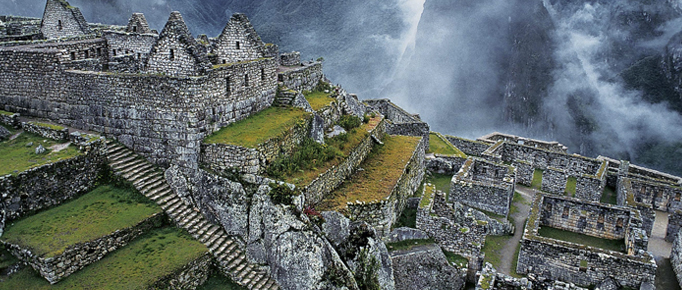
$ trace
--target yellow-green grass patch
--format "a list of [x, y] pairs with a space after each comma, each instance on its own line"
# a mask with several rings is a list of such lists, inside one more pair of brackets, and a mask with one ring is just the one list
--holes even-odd
[[429, 202], [433, 195], [435, 190], [436, 190], [434, 186], [431, 184], [426, 183], [424, 187], [425, 188], [424, 193], [420, 201], [419, 207], [422, 208], [426, 208], [424, 207], [428, 206]]
[[[67, 159], [83, 154], [73, 145], [69, 145], [68, 147], [57, 152], [53, 152], [49, 147], [58, 144], [64, 144], [57, 141], [26, 132], [22, 132], [17, 138], [0, 142], [0, 176], [8, 174], [13, 174], [46, 164], [55, 162], [59, 160]], [[46, 148], [45, 153], [39, 154], [35, 154], [35, 150], [39, 144]], [[27, 146], [30, 143], [34, 144]]]
[[451, 182], [452, 176], [443, 174], [434, 173], [426, 177], [426, 182], [432, 183], [436, 188], [436, 190], [439, 190], [446, 193], [449, 193], [450, 189]]
[[338, 210], [346, 207], [346, 202], [354, 202], [358, 200], [362, 202], [370, 202], [382, 200], [389, 196], [393, 188], [401, 176], [406, 165], [409, 161], [413, 153], [420, 141], [420, 137], [402, 136], [397, 136], [391, 135], [384, 138], [384, 145], [375, 145], [367, 159], [359, 166], [365, 170], [359, 171], [332, 193], [331, 197], [322, 202], [322, 208], [334, 210]]
[[454, 155], [465, 158], [466, 156], [462, 151], [448, 143], [437, 134], [432, 131], [429, 135], [429, 149], [428, 153], [434, 153], [446, 155]]
[[386, 243], [386, 245], [389, 251], [402, 250], [409, 250], [416, 246], [433, 244], [435, 243], [433, 239], [410, 239], [392, 243]]
[[9, 112], [1, 110], [0, 111], [0, 115], [10, 116], [14, 114], [14, 113]]
[[331, 94], [320, 91], [317, 91], [313, 92], [305, 92], [304, 95], [306, 99], [310, 104], [313, 110], [317, 111], [318, 110], [323, 108], [324, 107], [329, 105], [334, 99], [330, 98], [329, 95]]
[[331, 138], [325, 139], [326, 145], [337, 149], [343, 154], [343, 158], [339, 159], [339, 158], [332, 159], [324, 163], [324, 165], [318, 167], [313, 170], [307, 170], [299, 171], [293, 174], [285, 176], [285, 181], [296, 185], [300, 187], [309, 185], [314, 179], [334, 166], [338, 165], [364, 140], [369, 136], [368, 128], [370, 124], [362, 124], [360, 127], [353, 129], [344, 136], [338, 136]]
[[624, 239], [613, 240], [594, 237], [573, 232], [554, 228], [546, 226], [542, 226], [538, 231], [538, 234], [543, 237], [559, 240], [602, 249], [620, 252], [625, 252], [625, 244]]
[[210, 144], [230, 144], [250, 148], [254, 148], [259, 144], [261, 144], [268, 140], [281, 135], [285, 132], [310, 115], [301, 109], [295, 108], [270, 107], [245, 119], [229, 125], [223, 128], [206, 138], [204, 142]]
[[46, 289], [147, 289], [156, 281], [179, 270], [184, 266], [207, 253], [207, 249], [204, 245], [193, 239], [187, 234], [176, 228], [163, 228], [152, 231], [133, 241], [129, 245], [111, 253], [98, 261], [73, 274], [56, 284], [51, 285], [28, 266], [0, 283], [0, 289], [33, 289], [37, 290]]
[[485, 237], [485, 242], [484, 246], [482, 250], [485, 254], [484, 260], [491, 263], [496, 269], [499, 269], [501, 264], [502, 250], [507, 243], [509, 243], [513, 236], [495, 236], [489, 235]]
[[49, 128], [55, 130], [61, 130], [65, 129], [65, 127], [58, 125], [47, 123], [32, 121], [28, 123], [34, 125], [41, 127]]
[[450, 263], [455, 265], [461, 268], [467, 267], [468, 263], [468, 259], [458, 254], [449, 251], [443, 250], [443, 252]]
[[157, 205], [147, 201], [145, 197], [139, 193], [128, 189], [117, 188], [109, 185], [101, 186], [86, 194], [76, 199], [39, 213], [19, 220], [8, 226], [2, 238], [6, 242], [30, 248], [37, 256], [50, 257], [58, 255], [69, 246], [94, 240], [110, 234], [117, 230], [133, 226], [146, 219], [162, 211]]
[[531, 184], [531, 188], [538, 189], [542, 188], [541, 187], [542, 182], [543, 170], [539, 169], [535, 169], [533, 174], [533, 178]]
[[577, 182], [577, 178], [573, 176], [569, 176], [567, 179], [566, 186], [566, 190], [565, 188], [566, 193], [570, 196], [575, 197], [576, 191]]

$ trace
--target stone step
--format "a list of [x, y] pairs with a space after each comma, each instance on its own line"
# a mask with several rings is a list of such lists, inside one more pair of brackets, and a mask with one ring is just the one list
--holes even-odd
[[230, 272], [237, 271], [233, 268], [239, 267], [237, 266], [241, 265], [245, 258], [245, 256], [242, 252], [238, 255], [232, 260], [230, 262], [227, 266], [228, 270], [232, 271]]
[[141, 164], [147, 163], [146, 162], [146, 161], [142, 159], [134, 159], [132, 160], [127, 162], [123, 164], [121, 164], [117, 167], [115, 168], [118, 173], [119, 174], [123, 174], [127, 173], [133, 169], [131, 168], [133, 168]]
[[189, 209], [181, 199], [180, 202], [177, 203], [171, 207], [168, 208], [168, 214], [174, 219], [176, 219], [176, 217], [184, 212], [188, 211]]
[[125, 146], [119, 145], [114, 145], [112, 146], [107, 146], [107, 153], [106, 151], [107, 156], [112, 156], [112, 155], [117, 153], [125, 149]]
[[180, 199], [177, 195], [171, 194], [166, 194], [166, 195], [162, 197], [150, 198], [154, 200], [159, 204], [163, 204], [171, 202], [175, 202], [175, 199]]
[[133, 181], [133, 185], [138, 188], [147, 184], [151, 182], [155, 182], [161, 179], [161, 174], [158, 172], [153, 172], [153, 173], [143, 176]]
[[165, 185], [166, 185], [165, 179], [162, 175], [161, 177], [162, 178], [153, 183], [149, 183], [139, 189], [139, 191], [145, 194], [150, 191], [155, 189], [163, 187]]
[[137, 158], [137, 156], [128, 153], [121, 157], [117, 159], [109, 161], [112, 168], [119, 169], [124, 167], [120, 165], [123, 165]]
[[159, 205], [166, 211], [166, 213], [170, 215], [170, 210], [168, 210], [172, 207], [174, 207], [178, 206], [183, 203], [181, 199], [178, 198], [178, 199], [171, 204], [163, 204]]
[[128, 173], [122, 174], [123, 177], [129, 180], [136, 180], [143, 176], [153, 173], [156, 169], [151, 165], [145, 162], [144, 164], [140, 166], [136, 166], [130, 169]]
[[167, 184], [163, 184], [162, 186], [146, 192], [146, 195], [151, 198], [149, 199], [155, 200], [167, 196], [178, 196], [174, 194], [173, 194], [172, 190]]
[[253, 289], [262, 289], [269, 281], [268, 277], [269, 278], [267, 274], [263, 274], [261, 277], [260, 281], [257, 282], [253, 287]]
[[146, 172], [153, 169], [153, 167], [147, 162], [142, 162], [138, 164], [130, 167], [123, 171], [122, 172], [121, 176], [126, 179], [135, 175], [142, 172]]
[[212, 253], [216, 251], [228, 238], [225, 236], [221, 236], [220, 238], [214, 241], [211, 245], [207, 244], [205, 245], [209, 246], [209, 250]]
[[238, 272], [237, 277], [240, 281], [244, 279], [253, 271], [253, 267], [251, 264], [245, 263], [246, 266], [240, 271]]

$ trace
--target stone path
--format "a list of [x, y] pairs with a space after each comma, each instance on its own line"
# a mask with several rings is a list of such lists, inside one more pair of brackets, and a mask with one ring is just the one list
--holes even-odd
[[[523, 234], [525, 220], [526, 220], [530, 211], [530, 206], [517, 201], [513, 204], [517, 207], [519, 211], [511, 215], [511, 217], [514, 222], [515, 230], [514, 234], [507, 243], [500, 251], [500, 263], [498, 271], [505, 274], [510, 275], [516, 269], [512, 269], [513, 260], [516, 253], [516, 249], [520, 241]], [[516, 185], [516, 191], [520, 193], [527, 202], [530, 203], [535, 199], [536, 190], [534, 189], [523, 187]]]
[[664, 240], [667, 229], [668, 221], [668, 212], [656, 211], [656, 214], [651, 236], [649, 239], [648, 249], [647, 250], [653, 254], [658, 266], [657, 270], [655, 283], [656, 289], [676, 290], [680, 289], [675, 274], [672, 269], [669, 258], [671, 253], [672, 244]]
[[212, 224], [195, 208], [184, 203], [165, 181], [163, 171], [125, 147], [108, 140], [107, 145], [107, 159], [113, 171], [118, 175], [132, 183], [136, 189], [157, 203], [167, 214], [176, 225], [185, 229], [195, 238], [207, 246], [221, 272], [239, 284], [250, 289], [262, 289], [275, 290], [280, 288], [267, 272], [259, 270], [257, 266], [248, 262], [246, 255], [239, 242], [227, 234], [221, 226]]

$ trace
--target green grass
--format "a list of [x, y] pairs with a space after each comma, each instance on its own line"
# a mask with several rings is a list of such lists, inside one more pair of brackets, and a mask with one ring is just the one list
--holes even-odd
[[4, 115], [9, 116], [13, 115], [14, 113], [9, 112], [1, 110], [0, 111], [0, 115]]
[[403, 227], [416, 228], [416, 219], [417, 209], [405, 208], [395, 224], [392, 226], [395, 228]]
[[539, 189], [541, 188], [542, 180], [543, 170], [539, 169], [535, 169], [535, 170], [533, 174], [533, 178], [531, 184], [531, 188]]
[[367, 202], [379, 201], [388, 197], [401, 176], [405, 167], [411, 158], [420, 141], [420, 137], [390, 135], [386, 135], [383, 139], [384, 145], [375, 145], [367, 158], [359, 166], [365, 170], [358, 171], [345, 182], [336, 190], [332, 194], [329, 198], [323, 201], [321, 209], [328, 210], [338, 210], [346, 207], [346, 203], [350, 201], [354, 202], [357, 200]]
[[[66, 148], [57, 152], [53, 152], [49, 147], [60, 143], [54, 140], [45, 138], [28, 132], [22, 132], [17, 138], [0, 142], [0, 165], [0, 176], [8, 174], [15, 174], [31, 168], [58, 161], [58, 160], [67, 159], [83, 154], [74, 146], [70, 145]], [[35, 154], [35, 150], [39, 144], [46, 148], [46, 152], [39, 155]], [[34, 144], [30, 146], [25, 146], [30, 142]]]
[[446, 193], [449, 193], [450, 189], [450, 184], [452, 177], [453, 176], [442, 174], [434, 173], [430, 175], [427, 175], [426, 181], [435, 185], [436, 189]]
[[429, 135], [429, 149], [427, 153], [434, 153], [446, 155], [454, 155], [465, 158], [467, 156], [457, 148], [451, 145], [441, 138], [437, 133], [431, 132]]
[[313, 110], [317, 111], [330, 104], [334, 99], [329, 97], [330, 93], [325, 93], [322, 91], [317, 91], [315, 92], [305, 92], [304, 95], [306, 99], [310, 104]]
[[229, 125], [212, 134], [204, 140], [205, 143], [212, 144], [230, 144], [250, 148], [254, 148], [259, 144], [261, 144], [270, 139], [280, 136], [286, 131], [305, 119], [310, 114], [298, 108], [270, 107], [245, 119]]
[[573, 176], [569, 176], [566, 183], [566, 190], [565, 188], [566, 193], [570, 196], [575, 197], [576, 194], [577, 178]]
[[424, 208], [429, 205], [429, 201], [432, 197], [434, 193], [435, 188], [431, 185], [429, 184], [425, 184], [425, 189], [424, 194], [420, 201], [419, 208]]
[[538, 232], [540, 236], [574, 243], [618, 252], [625, 252], [625, 244], [623, 239], [615, 240], [611, 240], [594, 237], [559, 229], [553, 228], [546, 226], [542, 226]]
[[57, 125], [46, 123], [32, 121], [28, 123], [41, 127], [49, 128], [55, 130], [61, 130], [65, 129], [65, 127]]
[[218, 274], [213, 274], [215, 275], [210, 276], [206, 282], [202, 285], [197, 288], [197, 290], [246, 290], [247, 288], [241, 286], [236, 283], [231, 279]]
[[511, 240], [512, 236], [495, 236], [490, 235], [486, 236], [484, 246], [482, 250], [485, 254], [484, 261], [489, 262], [497, 269], [501, 268], [500, 267], [501, 259], [501, 251], [504, 246]]
[[617, 194], [616, 189], [610, 186], [605, 186], [602, 196], [600, 200], [601, 203], [617, 205]]
[[0, 245], [0, 272], [2, 272], [2, 268], [3, 269], [12, 265], [18, 262], [19, 262], [19, 260], [13, 256], [7, 251], [3, 245]]
[[360, 127], [352, 129], [348, 132], [334, 137], [325, 139], [325, 143], [324, 147], [330, 149], [331, 152], [340, 152], [340, 155], [330, 158], [323, 162], [317, 162], [311, 166], [301, 166], [300, 170], [287, 172], [284, 176], [284, 181], [294, 184], [300, 187], [308, 185], [321, 174], [330, 169], [330, 168], [339, 164], [361, 143], [369, 136], [369, 124], [362, 124]]
[[2, 289], [141, 289], [146, 289], [155, 281], [180, 269], [185, 265], [205, 254], [208, 250], [204, 245], [194, 240], [185, 233], [175, 228], [164, 228], [155, 230], [133, 241], [127, 246], [109, 254], [100, 260], [73, 274], [56, 284], [52, 286], [29, 267], [11, 276], [0, 284]]
[[517, 204], [521, 204], [530, 205], [530, 201], [529, 203], [519, 192], [515, 191], [513, 196], [512, 203], [509, 214], [510, 216], [514, 214], [519, 213], [520, 211]]
[[519, 278], [525, 277], [525, 275], [523, 275], [516, 273], [516, 269], [518, 264], [518, 261], [520, 250], [521, 245], [520, 241], [517, 245], [513, 258], [511, 270], [510, 274], [512, 277]]
[[422, 245], [433, 244], [435, 242], [431, 239], [414, 239], [412, 240], [404, 240], [399, 242], [391, 243], [387, 243], [386, 245], [389, 251], [402, 250], [408, 250], [416, 246]]
[[76, 199], [56, 207], [19, 220], [8, 226], [2, 238], [6, 242], [17, 244], [31, 248], [36, 255], [46, 257], [59, 255], [69, 246], [79, 243], [90, 241], [112, 233], [117, 230], [135, 225], [147, 218], [162, 211], [157, 205], [144, 201], [144, 196], [139, 193], [106, 185], [101, 186], [86, 194]]
[[443, 250], [443, 252], [445, 255], [448, 261], [452, 264], [454, 263], [456, 265], [460, 268], [462, 268], [467, 267], [468, 263], [468, 259], [458, 254], [451, 252]]

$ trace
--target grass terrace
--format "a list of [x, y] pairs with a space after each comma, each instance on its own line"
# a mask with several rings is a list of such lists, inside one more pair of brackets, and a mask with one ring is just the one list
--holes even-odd
[[435, 186], [436, 190], [439, 190], [447, 194], [449, 194], [452, 176], [443, 174], [434, 173], [426, 176], [426, 182], [433, 184]]
[[106, 185], [101, 186], [86, 194], [76, 199], [56, 207], [19, 220], [8, 226], [2, 238], [6, 242], [17, 244], [31, 248], [36, 255], [46, 257], [51, 257], [59, 255], [69, 246], [79, 243], [90, 241], [110, 234], [117, 230], [132, 226], [162, 211], [158, 206], [139, 193], [131, 190]]
[[314, 92], [304, 92], [304, 95], [306, 99], [310, 104], [313, 110], [317, 111], [330, 104], [334, 99], [333, 99], [329, 97], [330, 94], [323, 91], [316, 91]]
[[[313, 155], [309, 155], [308, 158], [303, 157], [296, 161], [298, 170], [290, 170], [281, 176], [284, 181], [294, 184], [300, 187], [306, 186], [321, 174], [344, 161], [358, 145], [369, 136], [369, 132], [375, 128], [377, 123], [381, 120], [381, 116], [376, 116], [367, 123], [362, 123], [359, 127], [351, 129], [348, 133], [325, 139], [326, 145], [310, 144], [314, 147], [320, 147], [319, 151], [328, 152], [322, 155], [334, 155], [328, 158]], [[304, 148], [300, 147], [287, 159], [291, 159], [297, 156], [296, 152], [311, 151], [311, 148]], [[270, 176], [273, 171], [269, 169], [268, 173]], [[281, 162], [285, 162], [282, 160], [278, 160], [273, 163]]]
[[367, 202], [371, 202], [384, 199], [389, 196], [401, 176], [406, 165], [412, 157], [413, 153], [420, 141], [420, 137], [388, 135], [383, 139], [384, 145], [375, 145], [367, 159], [359, 166], [365, 170], [359, 171], [332, 193], [331, 198], [324, 200], [321, 204], [322, 210], [339, 210], [345, 208], [347, 202], [354, 202], [357, 200]]
[[14, 113], [9, 112], [1, 110], [0, 111], [0, 115], [4, 115], [9, 116], [13, 115]]
[[429, 137], [430, 144], [429, 145], [429, 149], [427, 153], [434, 153], [446, 155], [454, 155], [459, 157], [466, 158], [466, 154], [465, 154], [457, 148], [452, 145], [447, 141], [442, 138], [441, 139], [441, 135], [434, 132], [430, 132]]
[[623, 239], [615, 240], [604, 239], [581, 234], [569, 231], [554, 228], [546, 226], [542, 226], [538, 231], [539, 235], [544, 237], [589, 246], [613, 251], [625, 253], [625, 242]]
[[257, 145], [280, 135], [285, 131], [291, 128], [311, 114], [297, 108], [270, 107], [243, 120], [236, 122], [225, 127], [207, 137], [204, 142], [210, 144], [228, 144], [251, 148], [255, 148]]
[[[14, 139], [0, 142], [0, 171], [0, 176], [8, 174], [15, 174], [29, 169], [35, 167], [65, 159], [69, 159], [82, 154], [75, 146], [69, 145], [65, 142], [61, 143], [57, 141], [26, 132], [22, 132]], [[46, 149], [45, 153], [37, 155], [35, 151], [39, 144]], [[13, 133], [16, 131], [11, 128], [7, 128]]]
[[148, 289], [151, 284], [163, 277], [177, 271], [190, 262], [207, 253], [207, 248], [199, 242], [194, 240], [187, 234], [176, 228], [161, 228], [153, 231], [133, 241], [127, 246], [109, 254], [100, 260], [73, 274], [53, 286], [28, 266], [11, 276], [0, 284], [1, 289], [30, 289], [34, 290], [51, 289]]
[[28, 123], [34, 125], [41, 127], [48, 128], [55, 130], [62, 130], [66, 128], [66, 127], [61, 126], [53, 124], [40, 122], [32, 121]]

